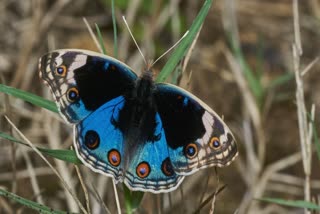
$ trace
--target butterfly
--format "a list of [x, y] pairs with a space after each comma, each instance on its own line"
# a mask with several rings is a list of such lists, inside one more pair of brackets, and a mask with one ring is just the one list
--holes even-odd
[[173, 191], [180, 185], [184, 177], [209, 166], [216, 166], [221, 167], [229, 165], [237, 155], [237, 146], [234, 138], [230, 130], [219, 116], [209, 107], [199, 99], [185, 90], [172, 84], [162, 83], [154, 83], [151, 69], [147, 69], [139, 78], [129, 66], [111, 57], [86, 50], [70, 49], [52, 51], [40, 58], [39, 63], [40, 76], [49, 87], [55, 99], [62, 117], [69, 123], [73, 125], [74, 139], [74, 145], [78, 158], [87, 166], [94, 171], [112, 177], [116, 182], [124, 182], [128, 188], [134, 191], [141, 191], [159, 193]]

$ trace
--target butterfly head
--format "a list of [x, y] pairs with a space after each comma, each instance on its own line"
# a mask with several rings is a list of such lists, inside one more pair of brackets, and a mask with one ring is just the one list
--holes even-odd
[[153, 63], [152, 65], [152, 61], [151, 61], [147, 63], [142, 73], [142, 78], [150, 80], [153, 80], [154, 74], [154, 69], [152, 69]]

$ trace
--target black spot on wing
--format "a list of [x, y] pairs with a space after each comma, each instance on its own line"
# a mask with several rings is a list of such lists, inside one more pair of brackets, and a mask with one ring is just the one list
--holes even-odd
[[78, 88], [80, 97], [84, 104], [86, 109], [92, 111], [96, 109], [106, 102], [112, 99], [121, 95], [124, 95], [134, 89], [136, 77], [131, 71], [126, 70], [120, 65], [114, 62], [99, 57], [87, 56], [87, 61], [85, 65], [79, 68], [74, 71], [76, 83]]
[[158, 84], [154, 95], [158, 111], [160, 115], [165, 132], [168, 145], [169, 146], [174, 149], [184, 146], [190, 143], [203, 136], [205, 132], [205, 128], [202, 121], [202, 117], [205, 111], [201, 105], [191, 98], [187, 96], [184, 92], [176, 88], [169, 85], [162, 84]]

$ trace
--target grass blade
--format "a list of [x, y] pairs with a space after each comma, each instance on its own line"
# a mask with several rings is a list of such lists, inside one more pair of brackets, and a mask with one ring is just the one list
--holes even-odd
[[6, 93], [7, 94], [16, 97], [33, 104], [40, 107], [44, 108], [53, 112], [57, 113], [59, 112], [57, 107], [55, 103], [41, 97], [25, 91], [11, 87], [1, 84], [0, 85], [0, 92]]
[[307, 209], [316, 210], [320, 210], [320, 206], [317, 205], [313, 203], [305, 201], [299, 200], [287, 200], [276, 198], [260, 198], [262, 199], [257, 199], [257, 200], [266, 202], [271, 203], [279, 204], [280, 205], [293, 207]]
[[99, 41], [101, 49], [102, 49], [104, 55], [105, 54], [106, 56], [107, 52], [106, 49], [104, 45], [103, 38], [100, 30], [97, 24], [95, 24], [96, 29], [98, 36]]
[[291, 73], [287, 73], [280, 76], [271, 81], [269, 85], [268, 84], [268, 89], [272, 89], [285, 84], [292, 80], [294, 80], [294, 74], [293, 72]]
[[130, 191], [124, 184], [123, 186], [124, 190], [125, 202], [125, 206], [128, 213], [133, 213], [134, 209], [138, 208], [141, 202], [144, 195], [144, 192], [136, 191]]
[[118, 58], [118, 49], [117, 45], [118, 47], [117, 36], [117, 27], [116, 23], [115, 10], [115, 4], [114, 0], [111, 0], [111, 4], [112, 20], [113, 26], [114, 38], [114, 42], [113, 40], [114, 44], [114, 57], [117, 58]]
[[0, 196], [3, 196], [8, 198], [18, 203], [27, 207], [35, 210], [40, 213], [51, 214], [66, 214], [71, 212], [69, 212], [54, 210], [44, 205], [39, 204], [30, 200], [24, 198], [9, 192], [1, 188], [0, 189]]
[[[49, 149], [45, 148], [37, 147], [38, 148], [40, 152], [53, 158], [54, 158], [65, 161], [69, 163], [77, 164], [81, 164], [81, 161], [78, 159], [74, 150], [59, 150]], [[0, 132], [0, 138], [6, 139], [12, 142], [18, 143], [29, 147], [29, 145], [5, 133]]]
[[191, 26], [188, 34], [181, 42], [177, 48], [174, 51], [172, 55], [159, 74], [156, 79], [156, 82], [164, 82], [166, 79], [175, 68], [178, 63], [184, 56], [192, 43], [205, 19], [208, 13], [212, 3], [212, 0], [206, 0], [200, 11]]
[[244, 73], [244, 75], [246, 79], [251, 90], [255, 97], [259, 107], [261, 107], [263, 101], [264, 91], [259, 75], [256, 75], [252, 69], [250, 67], [246, 61], [241, 49], [235, 40], [233, 34], [230, 34], [229, 38], [231, 47], [233, 52], [239, 63]]

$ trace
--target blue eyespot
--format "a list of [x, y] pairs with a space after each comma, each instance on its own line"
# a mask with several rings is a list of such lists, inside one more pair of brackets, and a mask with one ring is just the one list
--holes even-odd
[[67, 97], [70, 102], [73, 102], [77, 100], [79, 96], [79, 94], [78, 89], [74, 87], [70, 88], [67, 92]]
[[84, 144], [90, 149], [92, 150], [98, 148], [100, 143], [100, 138], [97, 132], [92, 130], [88, 130], [90, 131], [87, 131], [85, 135], [85, 139], [83, 140], [85, 140]]
[[215, 150], [220, 148], [221, 146], [221, 142], [220, 144], [219, 138], [215, 137], [212, 137], [209, 143], [209, 145], [212, 149], [216, 149]]
[[198, 152], [198, 148], [197, 144], [193, 143], [188, 144], [186, 147], [185, 145], [184, 152], [185, 156], [190, 159], [191, 159], [197, 156]]
[[62, 65], [56, 68], [56, 74], [60, 76], [65, 76], [67, 71], [67, 70], [66, 66]]

